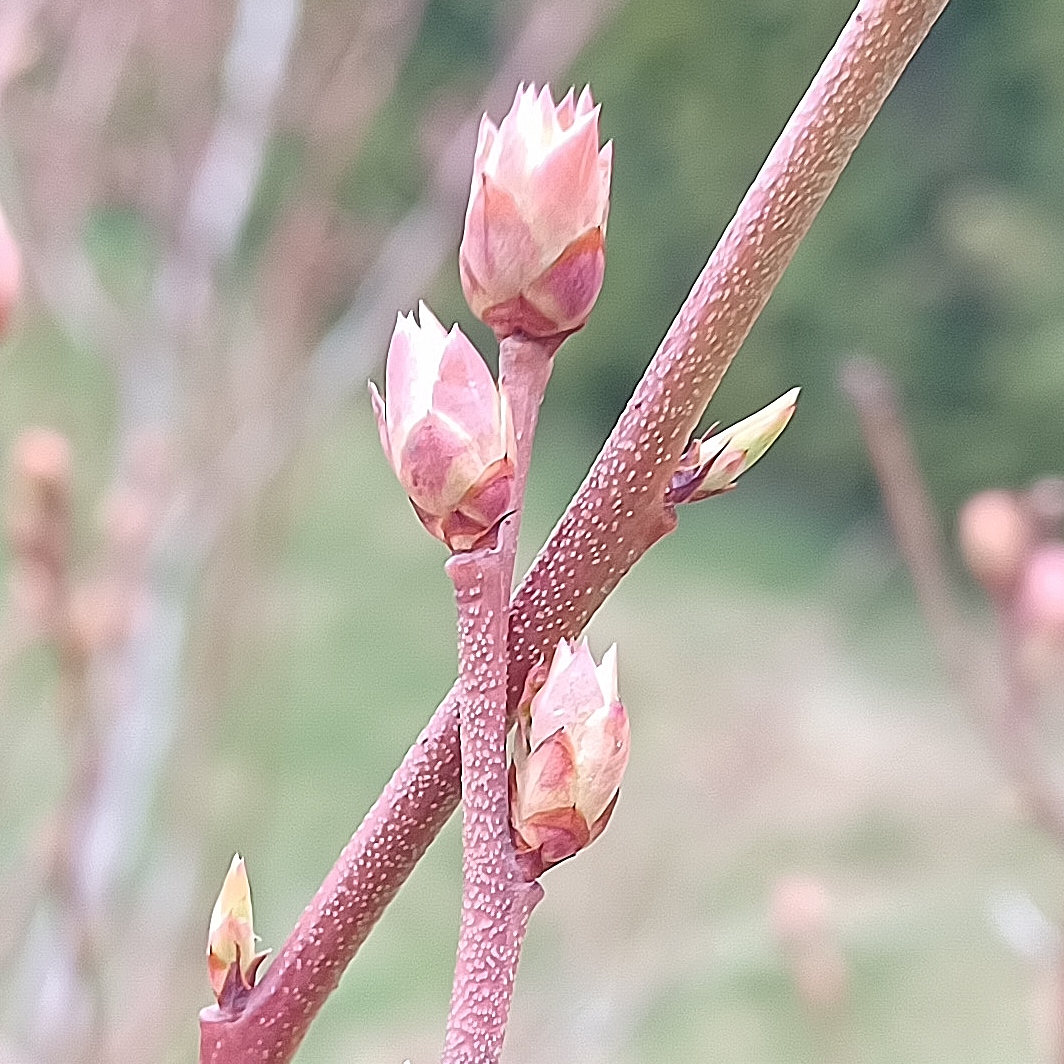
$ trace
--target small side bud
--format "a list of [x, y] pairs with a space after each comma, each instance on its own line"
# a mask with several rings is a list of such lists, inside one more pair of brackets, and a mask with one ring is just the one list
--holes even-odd
[[386, 369], [386, 400], [371, 382], [370, 392], [384, 451], [426, 529], [456, 552], [492, 545], [498, 526], [510, 511], [515, 470], [513, 458], [516, 448], [509, 406], [478, 351], [455, 324], [448, 333], [424, 303], [420, 303], [420, 325], [413, 315], [399, 315], [389, 348]]
[[602, 833], [613, 811], [629, 755], [629, 722], [617, 692], [616, 647], [610, 647], [597, 667], [585, 642], [573, 643], [563, 640], [557, 647], [548, 672], [538, 668], [530, 674], [519, 711], [510, 783], [512, 836], [526, 875], [531, 882], [548, 868], [574, 855]]
[[602, 287], [605, 262], [604, 246], [612, 164], [612, 143], [599, 147], [599, 109], [586, 87], [575, 102], [572, 90], [555, 106], [549, 87], [520, 86], [510, 111], [497, 127], [485, 114], [481, 124], [459, 261], [462, 286], [472, 312], [493, 329], [499, 338], [517, 334], [540, 338], [566, 335], [584, 326]]
[[666, 495], [666, 501], [675, 505], [688, 502], [696, 502], [733, 489], [738, 477], [759, 460], [785, 429], [795, 411], [800, 388], [793, 388], [763, 409], [730, 427], [719, 431], [712, 429], [705, 437], [693, 439], [683, 454]]
[[1014, 592], [1023, 571], [1025, 561], [1033, 546], [1033, 528], [1023, 505], [1015, 495], [1002, 489], [980, 492], [967, 501], [960, 512], [957, 524], [957, 537], [962, 556], [971, 574], [992, 597], [1007, 598]]
[[249, 881], [243, 859], [238, 854], [234, 856], [213, 910], [208, 934], [207, 955], [208, 974], [219, 1006], [233, 1012], [241, 1011], [254, 984], [257, 970], [268, 953], [256, 953]]

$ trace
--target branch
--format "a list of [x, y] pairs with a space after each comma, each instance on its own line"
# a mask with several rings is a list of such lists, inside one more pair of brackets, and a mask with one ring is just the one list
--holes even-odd
[[[687, 299], [590, 473], [511, 602], [509, 695], [519, 690], [528, 669], [561, 637], [577, 635], [595, 610], [646, 549], [671, 528], [675, 520], [663, 499], [680, 454], [709, 400], [860, 139], [947, 0], [865, 0], [857, 8], [764, 165]], [[334, 866], [240, 1016], [226, 1020], [213, 1008], [201, 1012], [201, 1064], [290, 1060], [312, 1020], [370, 930], [454, 808], [460, 795], [456, 691], [451, 690]]]

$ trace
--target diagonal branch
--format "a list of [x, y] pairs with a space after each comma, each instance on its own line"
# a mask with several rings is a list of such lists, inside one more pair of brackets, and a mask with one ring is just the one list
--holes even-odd
[[[675, 520], [663, 497], [680, 454], [716, 388], [864, 132], [947, 0], [862, 0], [785, 129], [692, 290], [594, 466], [518, 590], [511, 605], [510, 694], [519, 689], [528, 668], [562, 635], [575, 635], [642, 553], [672, 527]], [[240, 1016], [226, 1019], [213, 1008], [201, 1012], [201, 1064], [290, 1060], [313, 1018], [372, 927], [456, 805], [460, 791], [456, 693], [451, 690], [343, 852]]]

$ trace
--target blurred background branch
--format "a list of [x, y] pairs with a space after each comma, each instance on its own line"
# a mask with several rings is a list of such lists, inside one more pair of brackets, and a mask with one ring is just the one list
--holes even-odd
[[[61, 611], [82, 650], [28, 620], [20, 591], [30, 537], [11, 531], [2, 558], [9, 591], [0, 643], [0, 1061], [111, 1060], [119, 1043], [146, 1060], [189, 1059], [203, 1001], [202, 939], [212, 894], [234, 848], [249, 849], [264, 945], [277, 946], [453, 674], [452, 616], [436, 553], [407, 522], [360, 396], [396, 315], [425, 293], [441, 318], [468, 326], [452, 261], [479, 111], [503, 112], [519, 79], [593, 85], [617, 148], [606, 285], [598, 312], [556, 368], [526, 518], [530, 542], [545, 534], [604, 437], [676, 308], [853, 3], [514, 3], [510, 0], [83, 3], [72, 0], [8, 0], [0, 6], [0, 201], [23, 254], [24, 284], [0, 358], [0, 441], [12, 456], [6, 508], [15, 529], [22, 433], [44, 425], [67, 441], [70, 510]], [[796, 383], [804, 404], [786, 439], [737, 492], [690, 517], [594, 624], [592, 643], [624, 642], [622, 687], [633, 714], [634, 760], [609, 841], [559, 877], [531, 933], [511, 1030], [511, 1060], [702, 1061], [707, 1043], [733, 1059], [822, 1059], [819, 1024], [841, 1057], [852, 1044], [964, 1063], [1045, 1057], [1046, 983], [1014, 942], [1038, 937], [1034, 911], [1056, 926], [1064, 862], [1012, 798], [938, 679], [894, 552], [877, 517], [877, 488], [826, 352], [873, 344], [899, 389], [933, 513], [950, 513], [988, 486], [1011, 492], [1061, 469], [1064, 118], [1064, 8], [1050, 0], [951, 6], [878, 120], [716, 397], [710, 417], [728, 424]], [[446, 1012], [455, 926], [439, 914], [458, 893], [455, 838], [445, 833], [373, 936], [301, 1052], [306, 1061], [430, 1059]], [[1045, 680], [1061, 657], [1048, 634], [1021, 655], [1050, 782], [1061, 741]], [[799, 877], [831, 900], [813, 949], [774, 926], [775, 885]], [[951, 583], [953, 620], [994, 646], [993, 627], [1020, 624]], [[802, 996], [808, 957], [847, 976], [838, 1012], [814, 1012]], [[988, 902], [1005, 891], [1028, 897], [1005, 943]]]

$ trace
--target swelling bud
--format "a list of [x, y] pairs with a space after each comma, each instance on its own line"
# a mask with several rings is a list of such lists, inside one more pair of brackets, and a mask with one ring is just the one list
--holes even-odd
[[479, 353], [455, 324], [448, 333], [423, 302], [419, 306], [420, 323], [411, 315], [399, 314], [387, 356], [385, 399], [370, 382], [370, 393], [384, 451], [425, 528], [456, 553], [493, 545], [499, 524], [510, 512], [513, 493], [515, 441], [509, 406]]
[[21, 285], [21, 256], [19, 247], [9, 229], [2, 210], [0, 210], [0, 340], [7, 331], [12, 311], [18, 299]]
[[1022, 503], [1013, 493], [1002, 490], [990, 490], [979, 493], [968, 500], [960, 511], [957, 523], [957, 538], [962, 555], [969, 571], [988, 593], [996, 598], [1006, 599], [1013, 594], [1023, 574], [1026, 561], [1034, 545], [1034, 530]]
[[500, 340], [515, 333], [534, 338], [560, 337], [583, 327], [601, 290], [605, 261], [604, 247], [612, 163], [612, 143], [599, 148], [598, 109], [586, 87], [575, 102], [572, 90], [555, 106], [549, 87], [520, 86], [511, 109], [497, 128], [485, 114], [481, 123], [459, 261], [462, 286], [472, 312], [493, 329]]

